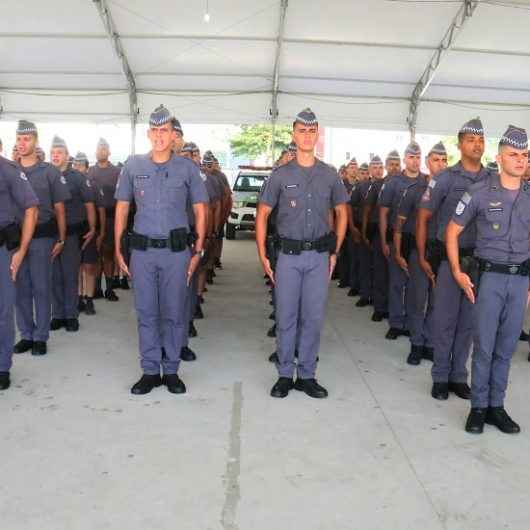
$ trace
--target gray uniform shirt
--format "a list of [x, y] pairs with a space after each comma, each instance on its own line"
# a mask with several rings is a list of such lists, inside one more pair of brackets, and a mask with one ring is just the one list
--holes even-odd
[[369, 181], [369, 184], [365, 191], [362, 203], [363, 207], [366, 206], [372, 206], [368, 222], [371, 224], [379, 224], [379, 215], [377, 207], [377, 201], [381, 190], [385, 182], [385, 179], [375, 180]]
[[[25, 174], [39, 201], [39, 206], [38, 225], [48, 222], [55, 217], [54, 204], [64, 202], [71, 198], [71, 196], [65, 179], [55, 167], [45, 162], [40, 162], [30, 167], [20, 167], [21, 171]], [[19, 219], [21, 214], [19, 213]]]
[[337, 205], [347, 203], [349, 198], [345, 188], [336, 171], [325, 163], [317, 160], [311, 168], [302, 167], [294, 160], [274, 170], [262, 192], [259, 201], [273, 208], [278, 205], [277, 228], [280, 237], [297, 240], [314, 241], [329, 233], [329, 210]]
[[34, 206], [38, 206], [39, 201], [26, 176], [16, 164], [0, 156], [0, 230], [13, 223], [21, 216], [16, 214]]
[[463, 227], [475, 224], [476, 230], [475, 256], [501, 264], [520, 264], [530, 258], [529, 246], [530, 228], [530, 186], [527, 182], [522, 183], [519, 191], [507, 190], [501, 186], [499, 174], [493, 174], [489, 178], [471, 186], [464, 194], [458, 203], [452, 218], [454, 222]]
[[101, 167], [96, 164], [88, 169], [88, 176], [99, 195], [98, 200], [98, 207], [102, 207], [108, 210], [112, 209], [113, 210], [115, 206], [115, 200], [114, 196], [118, 179], [120, 172], [119, 168], [111, 164], [107, 167]]
[[115, 195], [116, 200], [131, 202], [134, 197], [137, 209], [134, 220], [134, 230], [143, 235], [153, 238], [168, 238], [170, 231], [177, 228], [190, 228], [187, 204], [208, 203], [208, 196], [197, 165], [192, 161], [182, 157], [172, 156], [169, 161], [163, 164], [157, 164], [153, 162], [149, 155], [138, 155], [129, 158], [122, 169]]
[[387, 227], [393, 228], [397, 217], [400, 202], [404, 191], [408, 188], [416, 183], [418, 178], [424, 178], [421, 174], [416, 178], [409, 178], [403, 173], [401, 173], [387, 178], [382, 188], [378, 198], [378, 205], [380, 206], [389, 208]]
[[65, 201], [66, 221], [67, 225], [74, 225], [86, 220], [87, 218], [85, 203], [95, 202], [95, 194], [89, 179], [84, 175], [77, 171], [72, 169], [68, 169], [62, 174], [66, 180], [71, 198]]
[[[481, 168], [478, 173], [472, 173], [465, 171], [460, 162], [454, 166], [447, 168], [431, 179], [427, 188], [421, 200], [421, 207], [426, 209], [437, 215], [437, 238], [441, 241], [445, 241], [445, 230], [449, 221], [452, 217], [455, 211], [457, 205], [463, 194], [469, 189], [472, 184], [479, 182], [488, 178], [491, 173], [485, 168]], [[475, 246], [476, 234], [475, 226], [472, 222], [466, 228], [461, 235], [459, 239], [459, 248], [471, 248]]]

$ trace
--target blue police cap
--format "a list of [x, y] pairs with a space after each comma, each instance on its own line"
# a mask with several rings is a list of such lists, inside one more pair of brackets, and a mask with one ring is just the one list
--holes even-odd
[[528, 149], [528, 139], [526, 130], [522, 128], [517, 127], [513, 125], [509, 125], [507, 129], [502, 136], [499, 142], [499, 146], [509, 146], [513, 147], [517, 149]]
[[445, 148], [444, 144], [440, 141], [431, 148], [428, 154], [431, 155], [431, 154], [435, 154], [443, 156], [447, 156], [446, 148]]
[[57, 135], [55, 135], [52, 140], [51, 146], [52, 150], [54, 148], [63, 148], [68, 151], [67, 146], [65, 140], [60, 137]]
[[295, 123], [299, 123], [307, 126], [311, 126], [318, 125], [318, 121], [316, 116], [310, 108], [306, 108], [298, 113], [295, 119]]
[[410, 155], [420, 155], [421, 153], [421, 148], [417, 142], [413, 141], [411, 141], [405, 149], [404, 154], [405, 156]]
[[36, 125], [32, 122], [25, 120], [20, 120], [18, 123], [17, 127], [16, 134], [32, 134], [37, 135], [37, 130]]
[[460, 129], [459, 134], [470, 134], [484, 136], [484, 129], [481, 121], [479, 117], [477, 117], [465, 123]]
[[394, 150], [390, 151], [386, 158], [386, 161], [401, 161], [400, 155], [399, 154], [397, 150]]
[[170, 111], [162, 105], [159, 105], [151, 114], [149, 120], [149, 125], [151, 126], [158, 127], [168, 123], [172, 122], [173, 117]]
[[370, 161], [370, 165], [372, 166], [376, 166], [383, 165], [383, 163], [381, 159], [378, 155], [374, 155]]

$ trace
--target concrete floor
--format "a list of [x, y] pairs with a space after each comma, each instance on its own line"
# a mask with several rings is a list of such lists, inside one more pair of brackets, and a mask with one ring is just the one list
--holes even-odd
[[344, 291], [333, 287], [320, 355], [319, 380], [330, 390], [330, 399], [319, 401], [293, 391], [286, 400], [274, 400], [267, 395], [277, 375], [267, 359], [275, 344], [265, 337], [270, 309], [251, 239], [243, 234], [236, 242], [227, 242], [223, 270], [210, 290], [204, 309], [207, 319], [196, 323], [201, 336], [191, 342], [200, 359], [182, 367], [181, 374], [189, 389], [186, 396], [173, 396], [162, 387], [143, 397], [130, 396], [129, 387], [138, 378], [137, 337], [130, 293], [120, 292], [120, 303], [98, 302], [98, 316], [82, 318], [82, 330], [77, 336], [55, 331], [47, 357], [16, 356], [11, 390], [0, 394], [0, 530], [141, 530], [267, 530], [284, 528], [311, 530], [471, 530], [528, 529], [530, 525], [530, 408], [528, 404], [528, 347], [522, 343], [514, 359], [507, 409], [522, 424], [523, 433], [510, 438], [489, 427], [480, 438], [465, 433], [463, 427], [469, 404], [454, 397], [442, 404], [430, 398], [429, 363], [416, 368], [405, 366], [408, 341], [385, 342], [386, 325], [369, 321], [370, 310], [356, 309]]

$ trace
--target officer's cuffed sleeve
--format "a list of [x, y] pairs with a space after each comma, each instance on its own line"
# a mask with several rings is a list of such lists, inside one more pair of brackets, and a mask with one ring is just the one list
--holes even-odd
[[259, 202], [271, 207], [273, 208], [278, 204], [281, 188], [281, 174], [278, 178], [279, 171], [277, 170], [272, 173], [263, 189], [259, 198]]
[[394, 183], [393, 179], [389, 179], [388, 181], [384, 183], [376, 200], [378, 205], [384, 207], [390, 208], [392, 206], [394, 190]]
[[460, 226], [464, 227], [468, 225], [476, 216], [478, 211], [478, 199], [476, 194], [470, 194], [469, 192], [465, 192], [461, 198], [458, 203], [455, 211], [452, 217], [453, 221]]
[[428, 186], [423, 195], [420, 201], [419, 207], [424, 208], [432, 212], [437, 211], [447, 194], [449, 186], [449, 173], [444, 172], [430, 179]]
[[[123, 167], [119, 176], [114, 197], [116, 200], [128, 202], [132, 202], [134, 196], [133, 181], [132, 175], [129, 173], [128, 160]], [[104, 199], [104, 193], [101, 197], [102, 203]]]
[[404, 191], [399, 203], [398, 210], [398, 216], [407, 219], [411, 213], [415, 206], [414, 202], [414, 193], [406, 189]]
[[48, 171], [48, 178], [50, 186], [52, 203], [55, 204], [63, 202], [72, 198], [65, 178], [57, 169], [52, 166], [49, 166]]
[[340, 178], [337, 178], [333, 185], [331, 192], [331, 205], [334, 207], [338, 205], [348, 203], [350, 198], [344, 184]]
[[25, 174], [13, 167], [6, 171], [6, 179], [10, 193], [17, 207], [22, 210], [39, 205], [39, 201]]
[[191, 204], [205, 203], [209, 203], [209, 196], [206, 189], [205, 184], [201, 178], [199, 169], [196, 167], [192, 167], [194, 168], [190, 168], [189, 191], [190, 195], [190, 200]]
[[81, 175], [79, 179], [80, 181], [80, 186], [82, 201], [85, 203], [92, 202], [96, 202], [96, 196], [95, 191], [90, 180], [83, 175]]

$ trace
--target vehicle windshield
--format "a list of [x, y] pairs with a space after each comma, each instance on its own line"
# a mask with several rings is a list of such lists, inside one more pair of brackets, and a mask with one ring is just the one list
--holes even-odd
[[266, 175], [256, 175], [240, 174], [237, 179], [232, 190], [242, 192], [259, 192], [261, 189]]

